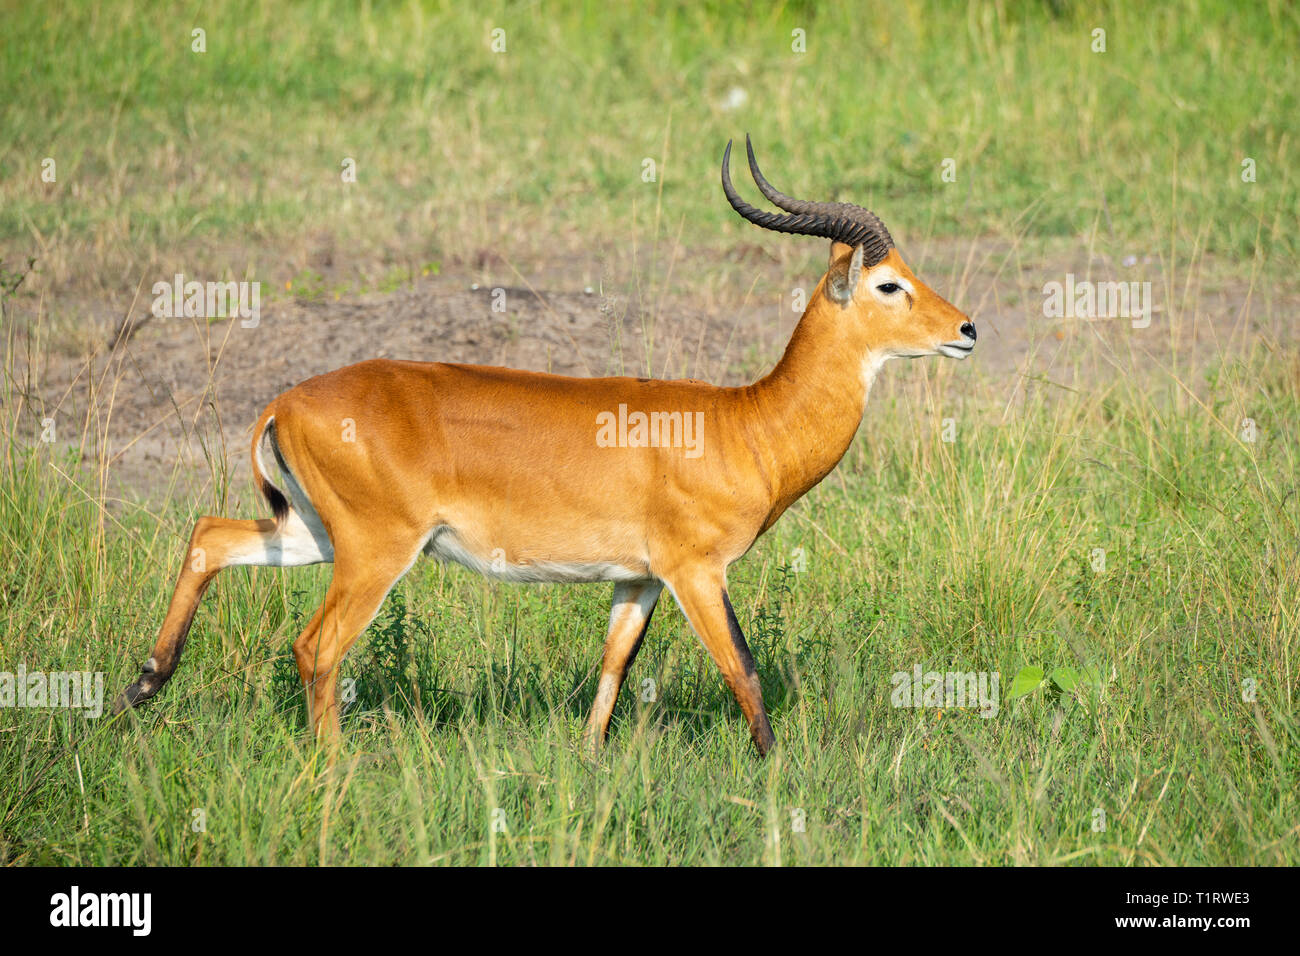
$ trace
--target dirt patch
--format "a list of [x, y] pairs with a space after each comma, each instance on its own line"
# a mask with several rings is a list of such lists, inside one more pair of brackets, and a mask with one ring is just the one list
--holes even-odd
[[[128, 315], [137, 327], [110, 351], [104, 333], [90, 356], [48, 354], [10, 370], [30, 384], [25, 398], [34, 421], [52, 416], [68, 440], [88, 422], [110, 461], [104, 488], [110, 495], [151, 499], [201, 494], [213, 471], [227, 470], [241, 497], [246, 486], [248, 429], [269, 399], [309, 376], [371, 357], [491, 364], [579, 375], [623, 374], [702, 378], [728, 385], [751, 380], [777, 359], [799, 315], [792, 306], [799, 289], [809, 293], [825, 264], [808, 243], [778, 258], [761, 246], [680, 251], [651, 270], [590, 253], [520, 264], [485, 258], [421, 277], [394, 291], [353, 296], [295, 297], [292, 287], [264, 296], [258, 324], [250, 329], [237, 321], [151, 318], [147, 296]], [[970, 313], [981, 333], [976, 354], [956, 372], [1013, 394], [1030, 377], [1077, 385], [1119, 375], [1155, 376], [1200, 370], [1248, 348], [1261, 338], [1285, 344], [1296, 341], [1289, 317], [1300, 300], [1294, 290], [1247, 277], [1233, 279], [1205, 263], [1186, 273], [1146, 259], [1118, 262], [1077, 249], [1028, 255], [1023, 248], [986, 243], [930, 243], [904, 252], [918, 275]], [[1150, 283], [1150, 323], [1126, 316], [1093, 319], [1044, 315], [1045, 283], [1067, 283], [1074, 280]], [[81, 307], [102, 329], [117, 326], [101, 303]], [[889, 379], [924, 374], [919, 363], [898, 362], [885, 372]], [[19, 326], [34, 323], [34, 303], [21, 303], [12, 316]]]

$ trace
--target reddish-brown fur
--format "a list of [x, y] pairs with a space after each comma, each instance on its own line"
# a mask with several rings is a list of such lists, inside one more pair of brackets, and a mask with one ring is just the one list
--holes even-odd
[[[752, 385], [729, 389], [700, 382], [614, 378], [580, 379], [503, 368], [380, 360], [368, 361], [310, 379], [272, 400], [254, 428], [254, 469], [269, 499], [285, 493], [286, 480], [264, 475], [256, 452], [270, 421], [277, 452], [319, 516], [333, 549], [334, 573], [323, 604], [293, 646], [316, 732], [333, 738], [338, 732], [335, 678], [339, 662], [438, 528], [454, 529], [445, 539], [482, 561], [499, 560], [517, 576], [559, 565], [617, 566], [628, 578], [617, 583], [599, 687], [587, 729], [591, 742], [603, 741], [620, 686], [634, 658], [661, 587], [668, 587], [733, 690], [761, 754], [774, 744], [756, 672], [726, 597], [726, 571], [786, 509], [835, 468], [856, 433], [874, 373], [886, 356], [932, 354], [940, 344], [974, 339], [967, 317], [915, 278], [894, 249], [878, 264], [852, 277], [853, 248], [833, 242], [829, 266], [776, 369]], [[270, 521], [200, 518], [149, 665], [118, 701], [118, 709], [154, 695], [174, 670], [197, 605], [216, 572], [232, 563], [305, 563], [282, 555], [311, 546], [285, 523], [297, 520], [292, 508]], [[622, 405], [634, 410], [703, 414], [701, 455], [688, 458], [683, 448], [598, 447], [597, 416]], [[885, 303], [872, 290], [873, 277], [891, 272], [913, 284], [913, 292]], [[344, 439], [350, 421], [356, 440]], [[262, 455], [268, 473], [275, 458]]]

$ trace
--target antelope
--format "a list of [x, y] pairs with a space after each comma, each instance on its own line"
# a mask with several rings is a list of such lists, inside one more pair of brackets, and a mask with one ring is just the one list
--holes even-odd
[[761, 174], [747, 135], [748, 164], [756, 186], [781, 213], [762, 211], [741, 199], [730, 179], [731, 142], [723, 154], [722, 187], [730, 206], [747, 221], [770, 231], [830, 239], [829, 263], [777, 364], [768, 375], [744, 387], [720, 387], [700, 381], [621, 377], [577, 378], [497, 367], [375, 359], [310, 378], [273, 399], [254, 426], [251, 453], [255, 483], [274, 515], [268, 520], [199, 517], [155, 646], [140, 675], [115, 701], [114, 714], [152, 698], [174, 673], [200, 600], [219, 571], [237, 565], [288, 567], [334, 562], [325, 600], [292, 646], [318, 741], [340, 739], [336, 686], [339, 663], [376, 614], [388, 593], [422, 554], [494, 577], [517, 582], [613, 582], [613, 597], [598, 685], [584, 738], [596, 750], [605, 742], [615, 701], [666, 586], [738, 701], [760, 756], [775, 745], [755, 665], [728, 595], [727, 571], [791, 505], [835, 469], [858, 430], [872, 383], [886, 360], [937, 354], [962, 360], [973, 350], [977, 332], [968, 317], [920, 281], [903, 261], [881, 219], [856, 204], [796, 200], [776, 190]]

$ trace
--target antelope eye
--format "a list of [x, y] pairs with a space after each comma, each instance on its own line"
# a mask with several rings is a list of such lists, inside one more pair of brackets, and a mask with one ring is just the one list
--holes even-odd
[[886, 282], [876, 286], [877, 290], [887, 295], [891, 295], [901, 290], [901, 286], [892, 282]]

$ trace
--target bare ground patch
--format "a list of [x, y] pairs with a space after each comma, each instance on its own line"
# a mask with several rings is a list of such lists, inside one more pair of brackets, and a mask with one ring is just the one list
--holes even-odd
[[[702, 378], [729, 385], [754, 379], [777, 359], [798, 317], [793, 300], [798, 288], [809, 294], [823, 267], [821, 250], [803, 242], [774, 254], [765, 246], [673, 250], [649, 264], [581, 248], [514, 262], [489, 252], [380, 293], [302, 296], [280, 285], [264, 296], [260, 320], [254, 329], [229, 320], [151, 318], [148, 295], [123, 292], [125, 305], [66, 299], [57, 308], [82, 316], [84, 350], [48, 349], [40, 345], [43, 299], [10, 304], [16, 356], [11, 369], [34, 437], [46, 419], [55, 421], [59, 444], [80, 445], [107, 464], [101, 487], [109, 497], [198, 500], [213, 495], [213, 475], [226, 472], [238, 497], [246, 494], [248, 428], [273, 396], [312, 375], [372, 357], [501, 365], [582, 376], [620, 374]], [[1296, 289], [1204, 262], [1172, 267], [1145, 255], [1127, 263], [1077, 247], [1030, 254], [1013, 244], [933, 242], [903, 248], [916, 273], [973, 316], [980, 340], [973, 358], [958, 367], [942, 360], [891, 363], [877, 388], [903, 387], [921, 375], [952, 375], [1014, 403], [1029, 383], [1049, 381], [1081, 389], [1120, 375], [1162, 378], [1175, 374], [1197, 388], [1204, 370], [1264, 343], [1293, 344]], [[1148, 327], [1128, 317], [1086, 319], [1044, 316], [1043, 284], [1069, 275], [1093, 281], [1151, 282], [1153, 306]], [[130, 334], [108, 347], [126, 318]]]

